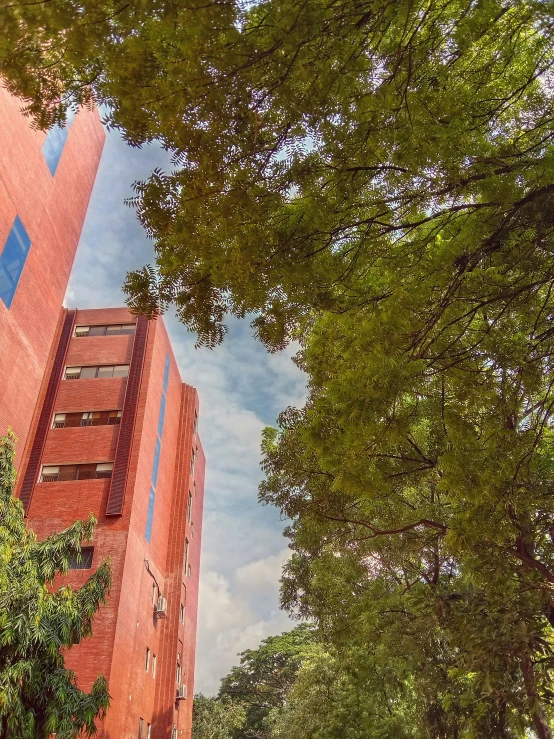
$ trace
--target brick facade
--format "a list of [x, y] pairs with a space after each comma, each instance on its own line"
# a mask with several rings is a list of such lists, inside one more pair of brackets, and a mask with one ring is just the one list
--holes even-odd
[[12, 426], [18, 438], [17, 455], [18, 465], [26, 444], [29, 428], [58, 321], [60, 311], [105, 139], [105, 134], [97, 111], [84, 109], [79, 112], [72, 125], [54, 176], [50, 173], [42, 148], [47, 134], [32, 129], [28, 119], [21, 114], [22, 102], [0, 87], [0, 255], [17, 215], [32, 243], [10, 309], [0, 299], [0, 434]]
[[[94, 636], [68, 651], [66, 665], [75, 670], [81, 687], [87, 691], [101, 671], [108, 679], [112, 703], [106, 719], [99, 728], [99, 738], [127, 739], [139, 737], [139, 719], [143, 718], [143, 739], [148, 738], [147, 727], [151, 724], [151, 739], [190, 738], [191, 731], [200, 551], [205, 459], [194, 423], [199, 411], [196, 390], [182, 382], [162, 319], [148, 323], [136, 407], [130, 408], [127, 378], [60, 380], [57, 384], [51, 418], [45, 438], [40, 444], [40, 468], [44, 465], [114, 462], [118, 454], [118, 436], [123, 425], [61, 428], [52, 428], [53, 413], [123, 409], [123, 414], [134, 413], [125, 492], [121, 515], [107, 515], [106, 510], [112, 479], [36, 482], [32, 488], [28, 510], [29, 525], [42, 538], [92, 513], [99, 522], [94, 538], [93, 570], [107, 556], [112, 560], [112, 586], [108, 601], [94, 619]], [[134, 335], [71, 338], [66, 350], [65, 366], [128, 364], [133, 353]], [[125, 309], [75, 311], [73, 326], [132, 323], [136, 319]], [[54, 341], [19, 476], [19, 490], [37, 435], [37, 429], [57, 346]], [[150, 539], [146, 540], [147, 522], [152, 498], [153, 468], [157, 444], [159, 457]], [[161, 594], [168, 602], [166, 618], [157, 617], [153, 607], [153, 586], [156, 598]], [[92, 570], [72, 570], [63, 581], [80, 586]], [[187, 686], [187, 699], [176, 701], [178, 654], [181, 662], [182, 684]], [[68, 312], [64, 311], [56, 323], [58, 340]], [[165, 414], [160, 427], [162, 392], [165, 398]], [[185, 544], [187, 540], [190, 571], [185, 568]], [[149, 671], [145, 669], [147, 647], [150, 651]], [[152, 676], [152, 659], [156, 654], [156, 676]], [[188, 521], [189, 490], [192, 496], [191, 516]], [[194, 466], [190, 463], [193, 451], [196, 458]]]

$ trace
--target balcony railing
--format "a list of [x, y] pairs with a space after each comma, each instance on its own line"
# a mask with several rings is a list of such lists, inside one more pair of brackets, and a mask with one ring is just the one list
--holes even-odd
[[111, 478], [113, 472], [109, 471], [101, 471], [95, 473], [95, 479], [107, 479]]
[[53, 482], [58, 481], [59, 475], [59, 474], [44, 475], [44, 473], [41, 477], [40, 481], [43, 482]]
[[65, 426], [65, 421], [55, 421], [53, 425], [53, 428], [57, 429], [66, 427]]

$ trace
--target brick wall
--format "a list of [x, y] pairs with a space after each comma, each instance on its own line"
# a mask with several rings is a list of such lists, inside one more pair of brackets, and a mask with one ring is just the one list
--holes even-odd
[[20, 217], [32, 243], [10, 310], [0, 300], [0, 434], [10, 425], [18, 435], [17, 461], [21, 460], [45, 368], [56, 330], [59, 314], [103, 147], [105, 136], [97, 111], [81, 110], [73, 122], [55, 177], [51, 176], [42, 153], [42, 147], [46, 134], [32, 129], [27, 118], [20, 113], [21, 103], [0, 86], [0, 248], [1, 253], [16, 215]]

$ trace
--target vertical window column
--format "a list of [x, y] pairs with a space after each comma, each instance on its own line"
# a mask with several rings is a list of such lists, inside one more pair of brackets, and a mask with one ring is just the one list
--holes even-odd
[[0, 297], [8, 309], [10, 308], [31, 246], [31, 241], [18, 215], [16, 216], [0, 257]]
[[163, 430], [166, 406], [166, 396], [168, 384], [170, 361], [169, 355], [167, 353], [165, 361], [164, 373], [162, 391], [158, 421], [156, 442], [150, 489], [148, 509], [145, 532], [145, 537], [149, 544], [151, 540], [157, 481], [159, 464], [161, 452]]
[[52, 176], [54, 177], [66, 143], [69, 133], [69, 129], [73, 121], [75, 115], [74, 111], [68, 110], [67, 112], [65, 125], [56, 124], [50, 128], [43, 144], [42, 151], [44, 158]]

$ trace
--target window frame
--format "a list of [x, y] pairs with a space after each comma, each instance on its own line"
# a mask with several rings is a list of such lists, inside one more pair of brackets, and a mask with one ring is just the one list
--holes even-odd
[[[65, 366], [63, 380], [99, 379], [127, 379], [129, 375], [130, 364], [118, 364], [116, 365], [94, 365], [72, 366]], [[82, 377], [83, 370], [93, 370], [96, 372], [87, 377]], [[100, 375], [100, 371], [112, 369], [112, 373]], [[126, 371], [116, 374], [116, 370]], [[75, 370], [79, 370], [78, 374]]]
[[80, 552], [81, 561], [79, 563], [77, 555], [71, 557], [68, 570], [87, 570], [92, 568], [94, 556], [94, 546], [82, 546]]
[[32, 245], [31, 240], [19, 216], [16, 215], [5, 241], [0, 254], [0, 298], [9, 311], [11, 307]]

